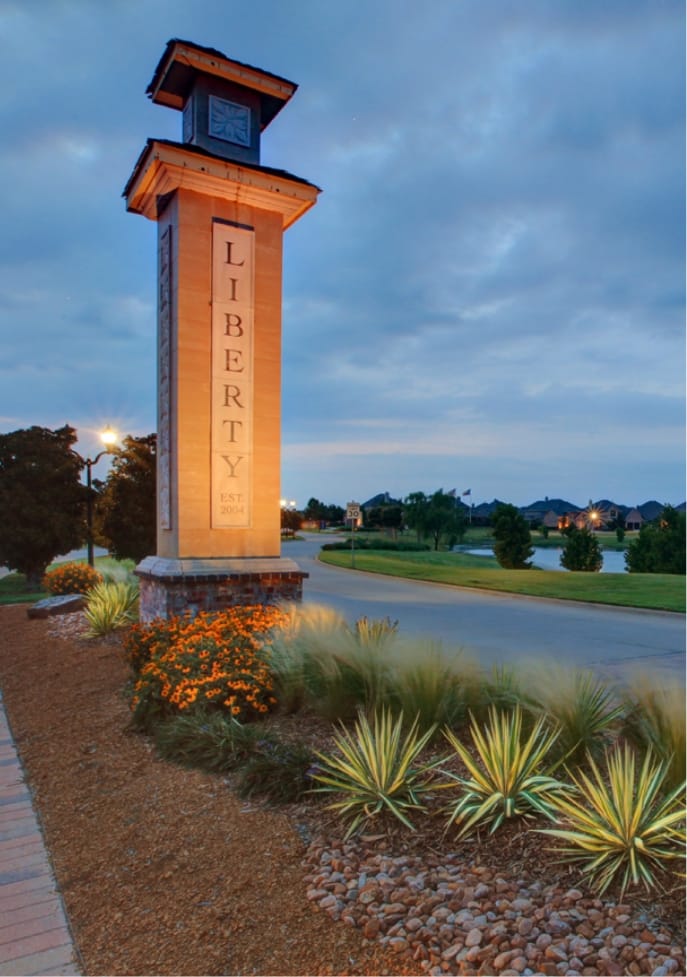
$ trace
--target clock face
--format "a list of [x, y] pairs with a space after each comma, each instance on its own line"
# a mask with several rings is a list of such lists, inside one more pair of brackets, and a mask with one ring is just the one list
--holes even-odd
[[243, 146], [250, 147], [250, 109], [246, 106], [231, 102], [211, 95], [209, 99], [209, 107], [208, 130], [210, 136]]

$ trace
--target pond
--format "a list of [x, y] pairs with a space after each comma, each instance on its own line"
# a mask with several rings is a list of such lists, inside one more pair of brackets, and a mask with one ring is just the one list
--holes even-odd
[[[550, 548], [534, 547], [533, 563], [536, 567], [547, 570], [566, 570], [560, 564], [560, 558], [563, 548]], [[626, 572], [625, 555], [624, 551], [616, 551], [611, 550], [602, 552], [603, 558], [602, 572], [621, 573]], [[463, 551], [478, 556], [493, 556], [492, 548], [467, 549]]]

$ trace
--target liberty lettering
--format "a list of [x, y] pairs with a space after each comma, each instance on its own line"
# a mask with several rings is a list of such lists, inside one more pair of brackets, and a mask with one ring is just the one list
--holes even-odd
[[244, 265], [245, 259], [239, 262], [232, 261], [232, 249], [234, 242], [230, 241], [226, 241], [227, 251], [226, 264], [233, 265], [239, 267]]
[[243, 459], [243, 456], [239, 456], [232, 460], [229, 456], [223, 455], [221, 456], [228, 466], [230, 470], [230, 474], [226, 477], [233, 478], [238, 478], [238, 475], [236, 473], [236, 469], [239, 464]]
[[225, 313], [225, 335], [228, 336], [238, 337], [242, 336], [244, 332], [242, 324], [242, 317], [234, 313]]
[[225, 361], [225, 370], [228, 372], [243, 372], [244, 368], [243, 365], [239, 365], [241, 361], [242, 353], [240, 350], [226, 349], [225, 352], [226, 356]]
[[236, 443], [235, 430], [235, 425], [243, 426], [243, 422], [240, 420], [230, 419], [226, 419], [222, 421], [222, 425], [230, 425], [230, 430], [228, 439], [230, 443]]
[[239, 408], [243, 409], [244, 405], [239, 402], [238, 398], [241, 394], [241, 391], [239, 387], [233, 384], [225, 384], [224, 387], [225, 397], [223, 406], [227, 407], [232, 406], [232, 403]]

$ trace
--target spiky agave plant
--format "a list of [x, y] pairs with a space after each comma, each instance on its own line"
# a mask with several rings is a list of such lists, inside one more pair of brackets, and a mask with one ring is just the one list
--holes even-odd
[[419, 736], [417, 719], [412, 725], [406, 736], [402, 738], [403, 714], [399, 714], [394, 723], [391, 710], [385, 709], [375, 714], [372, 726], [361, 711], [351, 733], [343, 724], [334, 739], [339, 754], [317, 753], [318, 767], [312, 778], [322, 786], [313, 788], [314, 792], [341, 795], [327, 806], [351, 821], [345, 837], [350, 837], [362, 823], [388, 811], [410, 829], [415, 830], [408, 812], [424, 810], [422, 796], [435, 788], [431, 772], [442, 762], [441, 758], [413, 766], [416, 760], [431, 738], [433, 727]]
[[590, 774], [580, 771], [571, 777], [578, 793], [574, 796], [558, 797], [554, 801], [556, 809], [567, 820], [567, 826], [539, 830], [545, 834], [563, 839], [569, 844], [561, 852], [563, 860], [578, 864], [598, 893], [602, 895], [615, 879], [621, 880], [621, 898], [629, 884], [642, 883], [649, 892], [656, 884], [656, 870], [668, 861], [684, 857], [685, 829], [684, 783], [665, 793], [667, 762], [656, 761], [649, 749], [637, 774], [635, 751], [626, 743], [606, 753], [605, 776], [589, 756]]
[[565, 784], [551, 776], [551, 768], [544, 765], [558, 736], [558, 730], [547, 730], [545, 717], [538, 719], [526, 740], [522, 733], [522, 709], [518, 707], [511, 711], [501, 711], [491, 707], [488, 722], [483, 731], [473, 717], [470, 731], [477, 759], [449, 728], [444, 731], [447, 739], [467, 769], [469, 776], [463, 777], [448, 771], [443, 771], [462, 788], [460, 798], [449, 810], [447, 828], [456, 823], [459, 827], [459, 838], [482, 824], [490, 824], [490, 833], [495, 832], [505, 819], [515, 817], [531, 817], [536, 813], [554, 819], [552, 800], [555, 795], [567, 789]]
[[87, 596], [84, 614], [89, 626], [88, 633], [92, 638], [102, 636], [122, 627], [126, 627], [137, 619], [137, 604], [139, 596], [138, 586], [135, 581], [125, 580], [123, 581], [101, 582], [91, 589]]

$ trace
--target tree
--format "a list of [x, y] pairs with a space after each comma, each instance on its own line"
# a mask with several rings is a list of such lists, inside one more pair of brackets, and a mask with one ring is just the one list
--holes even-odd
[[77, 439], [75, 428], [66, 425], [56, 430], [35, 426], [0, 435], [0, 563], [25, 574], [30, 587], [38, 585], [47, 567], [54, 558], [82, 545], [85, 534], [85, 512], [86, 490], [79, 479], [84, 462], [72, 448]]
[[528, 569], [532, 566], [530, 559], [534, 552], [531, 542], [531, 535], [527, 522], [517, 508], [510, 504], [501, 503], [495, 510], [492, 519], [494, 541], [494, 553], [497, 560], [502, 567], [508, 569]]
[[308, 502], [303, 512], [303, 516], [306, 520], [329, 524], [339, 524], [343, 523], [345, 515], [344, 509], [340, 506], [333, 504], [328, 505], [313, 497]]
[[156, 434], [140, 437], [127, 436], [123, 440], [123, 446], [116, 454], [106, 480], [100, 491], [96, 506], [98, 540], [118, 559], [132, 559], [138, 562], [146, 556], [156, 553]]
[[287, 530], [292, 533], [298, 532], [301, 528], [303, 519], [303, 514], [297, 510], [285, 507], [281, 507], [281, 530]]
[[466, 526], [465, 514], [458, 506], [454, 493], [446, 493], [440, 488], [430, 496], [420, 492], [411, 493], [404, 502], [406, 522], [410, 528], [415, 530], [419, 539], [432, 538], [435, 551], [439, 549], [440, 542], [443, 538], [449, 547], [464, 534]]
[[626, 565], [629, 573], [654, 573], [685, 574], [686, 568], [685, 548], [686, 540], [686, 515], [667, 505], [657, 521], [643, 525], [637, 538], [630, 543], [625, 554]]
[[599, 572], [603, 564], [603, 558], [597, 537], [586, 527], [579, 529], [573, 525], [564, 530], [565, 541], [563, 545], [563, 551], [560, 558], [561, 565], [570, 571]]
[[374, 507], [364, 510], [365, 523], [366, 527], [388, 529], [392, 531], [392, 535], [396, 536], [396, 532], [403, 526], [403, 510], [400, 504], [393, 503]]

